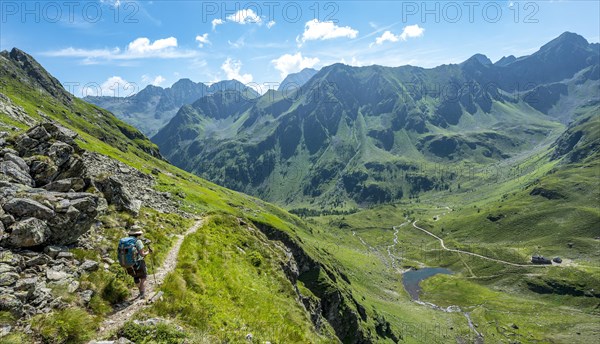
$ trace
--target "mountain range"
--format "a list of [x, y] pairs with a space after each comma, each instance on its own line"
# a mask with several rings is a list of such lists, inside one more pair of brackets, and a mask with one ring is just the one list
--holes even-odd
[[87, 96], [82, 99], [88, 102], [108, 110], [124, 121], [136, 127], [146, 135], [150, 136], [154, 134], [168, 122], [184, 104], [190, 104], [207, 95], [220, 91], [225, 92], [236, 91], [249, 99], [257, 98], [258, 92], [236, 80], [227, 80], [214, 83], [209, 86], [201, 82], [196, 83], [188, 79], [180, 79], [170, 87], [164, 88], [150, 84], [139, 92], [127, 97], [97, 96]]
[[222, 185], [282, 204], [295, 207], [325, 207], [346, 208], [413, 197], [430, 190], [445, 190], [460, 187], [455, 174], [443, 177], [435, 173], [422, 173], [422, 166], [441, 164], [455, 168], [470, 166], [481, 167], [510, 162], [547, 146], [563, 131], [576, 109], [599, 99], [599, 44], [589, 44], [582, 36], [566, 32], [528, 56], [503, 58], [494, 64], [484, 55], [478, 54], [459, 64], [444, 65], [429, 69], [411, 66], [393, 67], [372, 66], [356, 67], [340, 64], [324, 67], [292, 94], [271, 91], [252, 101], [235, 92], [217, 92], [182, 107], [168, 124], [152, 137], [164, 156], [175, 165]]

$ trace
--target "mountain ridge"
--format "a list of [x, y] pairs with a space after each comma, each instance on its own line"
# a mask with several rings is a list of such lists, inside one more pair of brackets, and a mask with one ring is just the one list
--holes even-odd
[[[387, 202], [405, 197], [416, 197], [420, 192], [451, 187], [447, 180], [412, 173], [420, 163], [437, 163], [462, 162], [482, 165], [496, 163], [521, 155], [562, 130], [557, 116], [566, 116], [570, 113], [549, 115], [561, 98], [569, 99], [567, 84], [558, 88], [548, 85], [561, 82], [586, 68], [594, 69], [599, 56], [582, 37], [565, 34], [548, 43], [532, 55], [520, 58], [504, 66], [494, 65], [484, 55], [475, 55], [461, 64], [444, 65], [429, 69], [411, 66], [391, 67], [376, 66], [358, 67], [336, 64], [324, 67], [291, 96], [270, 94], [269, 99], [263, 96], [250, 104], [213, 113], [193, 105], [185, 110], [186, 122], [177, 121], [177, 117], [153, 138], [167, 158], [176, 165], [234, 189], [250, 193], [269, 200], [285, 204], [289, 202], [305, 205], [305, 200], [318, 199], [320, 205], [348, 207], [360, 204]], [[570, 63], [572, 56], [577, 57], [575, 67], [547, 76], [545, 71], [563, 63]], [[592, 90], [597, 83], [592, 77], [584, 77], [585, 89]], [[180, 130], [186, 132], [185, 140], [178, 140]], [[529, 74], [522, 73], [523, 68], [530, 69]], [[539, 77], [531, 83], [530, 75]]]

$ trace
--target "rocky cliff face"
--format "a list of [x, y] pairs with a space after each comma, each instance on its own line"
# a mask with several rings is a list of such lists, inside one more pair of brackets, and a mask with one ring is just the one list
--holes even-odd
[[116, 210], [138, 214], [142, 203], [161, 211], [177, 212], [176, 204], [163, 194], [152, 189], [154, 178], [104, 156], [85, 152], [75, 143], [78, 134], [55, 123], [48, 122], [40, 124], [17, 136], [9, 137], [5, 134], [0, 143], [0, 295], [0, 311], [8, 311], [18, 318], [24, 318], [68, 306], [60, 299], [52, 296], [51, 289], [59, 285], [71, 293], [78, 293], [84, 302], [89, 302], [92, 296], [92, 290], [81, 290], [78, 280], [81, 274], [98, 269], [98, 262], [89, 260], [77, 261], [68, 249], [86, 244], [78, 240], [95, 226], [99, 215], [106, 211], [108, 205], [113, 204]]

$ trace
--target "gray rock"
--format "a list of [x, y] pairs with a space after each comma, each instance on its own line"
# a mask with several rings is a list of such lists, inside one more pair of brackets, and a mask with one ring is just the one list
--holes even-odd
[[27, 131], [25, 135], [33, 139], [40, 141], [45, 141], [50, 140], [51, 136], [46, 130], [42, 125], [33, 127]]
[[0, 297], [0, 311], [8, 311], [12, 313], [15, 317], [19, 318], [22, 313], [22, 302], [13, 295], [7, 294], [2, 294]]
[[95, 261], [86, 259], [80, 266], [80, 270], [81, 269], [85, 271], [90, 272], [98, 270], [99, 266], [99, 263]]
[[73, 293], [79, 288], [80, 284], [78, 281], [74, 280], [71, 280], [67, 285], [67, 290], [69, 293]]
[[19, 279], [16, 283], [14, 287], [14, 290], [19, 291], [24, 291], [33, 292], [35, 289], [38, 282], [38, 277], [33, 277], [29, 278]]
[[68, 250], [66, 248], [58, 246], [53, 245], [49, 245], [44, 248], [44, 253], [45, 253], [49, 256], [54, 259], [60, 252]]
[[19, 279], [19, 275], [17, 273], [11, 272], [3, 272], [5, 273], [0, 273], [0, 286], [4, 287], [5, 286], [9, 286], [13, 284]]
[[25, 262], [25, 266], [28, 267], [30, 267], [40, 265], [44, 265], [48, 263], [49, 262], [49, 258], [47, 255], [43, 254], [42, 254], [34, 257], [33, 257]]
[[0, 216], [0, 222], [2, 222], [5, 228], [10, 227], [15, 221], [14, 217], [12, 215], [8, 214], [4, 214]]
[[70, 252], [64, 251], [61, 252], [60, 251], [56, 257], [56, 259], [62, 259], [73, 260], [74, 258], [74, 254]]
[[69, 277], [69, 274], [61, 270], [49, 269], [47, 270], [46, 271], [46, 278], [51, 281], [60, 281], [65, 279]]
[[37, 155], [27, 159], [30, 167], [30, 174], [34, 181], [36, 186], [42, 186], [47, 184], [54, 180], [56, 175], [59, 173], [58, 167], [54, 165], [51, 159], [44, 156]]
[[47, 154], [53, 161], [55, 165], [59, 167], [66, 163], [70, 158], [74, 151], [74, 148], [70, 145], [61, 141], [57, 141], [51, 145], [48, 149]]
[[62, 192], [68, 192], [71, 190], [78, 192], [85, 188], [85, 181], [81, 178], [66, 178], [68, 179], [63, 179], [52, 182], [44, 186], [44, 190], [45, 189], [49, 191]]
[[5, 175], [8, 179], [10, 181], [24, 185], [29, 186], [33, 186], [33, 180], [27, 171], [19, 167], [15, 162], [11, 161], [0, 161], [0, 175]]
[[94, 293], [93, 290], [86, 290], [79, 293], [79, 294], [83, 303], [87, 305], [91, 300], [93, 296]]
[[48, 220], [54, 216], [54, 211], [36, 201], [26, 198], [14, 198], [6, 203], [3, 207], [5, 211], [18, 218], [29, 217], [33, 217], [44, 220]]
[[140, 213], [141, 201], [135, 199], [125, 185], [115, 177], [109, 177], [105, 179], [95, 181], [96, 186], [104, 195], [109, 204], [114, 204], [119, 211], [126, 211], [131, 213], [136, 216]]
[[0, 263], [3, 263], [12, 266], [18, 266], [22, 260], [22, 258], [18, 255], [10, 251], [6, 250], [0, 252]]
[[5, 263], [0, 263], [0, 273], [12, 272], [16, 272], [16, 267], [9, 265]]
[[25, 247], [31, 247], [38, 246], [46, 242], [50, 235], [50, 230], [44, 221], [37, 218], [28, 218], [24, 220], [16, 223], [9, 228], [11, 232], [8, 239], [8, 242], [11, 246], [20, 248]]
[[12, 153], [8, 152], [4, 154], [4, 160], [7, 161], [11, 161], [15, 163], [20, 169], [28, 173], [29, 173], [29, 167], [25, 161], [25, 160], [18, 156]]

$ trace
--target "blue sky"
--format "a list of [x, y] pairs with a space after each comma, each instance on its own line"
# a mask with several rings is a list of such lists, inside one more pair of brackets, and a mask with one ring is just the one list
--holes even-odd
[[412, 65], [432, 67], [442, 64], [461, 62], [476, 53], [483, 53], [495, 61], [506, 55], [522, 56], [534, 52], [542, 45], [565, 31], [577, 32], [591, 42], [600, 42], [600, 6], [598, 1], [369, 1], [309, 2], [157, 1], [99, 0], [78, 2], [70, 1], [15, 1], [3, 0], [0, 4], [0, 50], [10, 49], [15, 46], [31, 54], [78, 97], [85, 90], [93, 94], [126, 96], [152, 84], [168, 87], [182, 77], [207, 83], [234, 78], [260, 88], [261, 93], [274, 86], [289, 73], [296, 72], [305, 67], [319, 68], [337, 62], [358, 66], [377, 64], [389, 66]]

